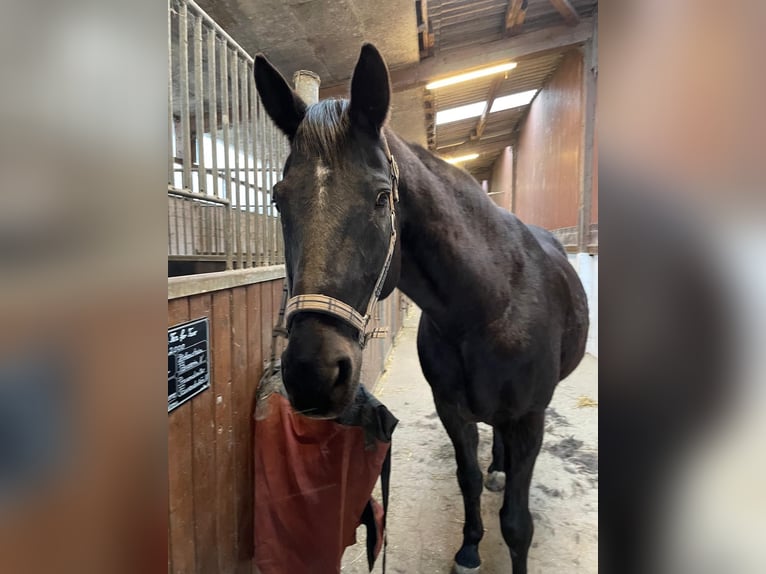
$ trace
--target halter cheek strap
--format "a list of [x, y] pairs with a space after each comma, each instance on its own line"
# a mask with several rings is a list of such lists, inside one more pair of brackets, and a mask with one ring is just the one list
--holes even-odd
[[395, 205], [399, 200], [398, 188], [399, 174], [398, 166], [391, 152], [384, 134], [381, 134], [384, 150], [389, 162], [391, 174], [391, 189], [389, 198], [391, 231], [387, 255], [374, 287], [363, 316], [352, 306], [338, 299], [322, 294], [303, 294], [292, 297], [288, 300], [285, 310], [285, 316], [286, 324], [289, 330], [290, 318], [297, 313], [307, 311], [329, 315], [340, 319], [351, 326], [358, 332], [359, 344], [363, 349], [370, 338], [382, 337], [388, 329], [370, 329], [370, 322], [372, 317], [393, 258], [397, 239], [396, 224], [396, 209]]

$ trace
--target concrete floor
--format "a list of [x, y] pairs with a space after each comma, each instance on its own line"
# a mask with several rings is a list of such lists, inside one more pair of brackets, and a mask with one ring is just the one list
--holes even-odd
[[[414, 310], [406, 320], [390, 357], [388, 369], [377, 385], [375, 395], [401, 420], [394, 434], [389, 518], [387, 572], [403, 574], [446, 574], [451, 571], [454, 554], [461, 544], [463, 517], [462, 500], [456, 480], [453, 448], [435, 412], [430, 388], [421, 373], [415, 344], [419, 311]], [[530, 506], [536, 528], [529, 559], [529, 574], [572, 573], [592, 574], [597, 572], [598, 484], [597, 359], [588, 354], [570, 377], [560, 383], [548, 412], [544, 445], [535, 468], [530, 496]], [[480, 548], [483, 574], [510, 574], [510, 557], [500, 531], [498, 513], [502, 503], [502, 494], [485, 490], [481, 498], [485, 532]], [[357, 533], [360, 543], [345, 550], [342, 571], [346, 574], [362, 574], [367, 572], [364, 528]], [[479, 461], [484, 472], [491, 459], [491, 428], [480, 424]], [[381, 572], [380, 558], [373, 572]], [[380, 501], [379, 488], [375, 496]]]

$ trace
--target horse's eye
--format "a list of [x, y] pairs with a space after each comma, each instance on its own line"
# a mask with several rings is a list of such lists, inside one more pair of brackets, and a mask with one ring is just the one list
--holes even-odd
[[378, 194], [376, 201], [376, 207], [381, 208], [388, 207], [389, 203], [389, 192], [385, 191]]

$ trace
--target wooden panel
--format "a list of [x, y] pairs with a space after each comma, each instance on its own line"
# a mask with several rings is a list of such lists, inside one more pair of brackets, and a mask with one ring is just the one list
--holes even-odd
[[248, 289], [255, 289], [259, 308], [259, 285], [246, 287], [238, 287], [231, 290], [231, 319], [232, 395], [232, 422], [234, 438], [234, 469], [235, 511], [232, 517], [236, 522], [237, 564], [236, 573], [250, 572], [250, 561], [252, 557], [252, 531], [253, 517], [252, 494], [252, 439], [248, 393], [250, 373], [249, 346], [251, 332], [249, 327], [251, 322], [258, 323], [258, 338], [257, 353], [260, 360], [260, 328], [258, 318], [258, 307], [251, 312], [248, 305]]
[[[168, 571], [181, 574], [214, 572], [224, 574], [253, 572], [253, 522], [254, 500], [253, 471], [253, 413], [256, 388], [263, 370], [263, 360], [269, 356], [273, 323], [277, 320], [283, 281], [279, 280], [217, 290], [210, 293], [172, 299], [168, 304], [168, 326], [203, 316], [210, 317], [211, 388], [169, 414], [168, 454], [169, 496]], [[387, 338], [372, 340], [365, 351], [364, 381], [371, 386], [378, 379], [401, 318], [401, 296], [398, 291], [381, 305], [379, 324], [391, 323]]]
[[[192, 416], [190, 404], [186, 403], [169, 414], [168, 429], [169, 515], [170, 521], [169, 553], [171, 560], [171, 571], [177, 574], [185, 574], [196, 571], [195, 552], [192, 461]], [[187, 299], [179, 299], [168, 302], [168, 327], [189, 320], [189, 303]]]
[[[274, 281], [271, 283], [272, 289], [272, 306], [274, 310], [273, 321], [275, 326], [279, 319], [279, 310], [281, 306], [283, 295], [283, 289], [284, 281]], [[276, 353], [276, 357], [279, 358], [285, 346], [285, 339], [281, 337], [277, 338]]]
[[573, 50], [567, 54], [549, 82], [540, 92], [532, 104], [521, 131], [517, 148], [515, 210], [517, 214], [523, 221], [551, 229], [576, 226], [578, 221], [578, 200], [581, 172], [581, 154], [583, 119], [582, 92], [582, 55], [580, 50]]
[[[194, 511], [194, 526], [197, 572], [204, 573], [216, 571], [218, 567], [218, 546], [215, 509], [216, 485], [216, 468], [215, 397], [212, 388], [202, 392], [189, 402], [192, 410], [192, 452]], [[189, 303], [190, 320], [210, 316], [211, 326], [214, 321], [211, 315], [211, 295], [205, 294], [190, 298]], [[210, 348], [216, 350], [216, 343], [211, 336]], [[213, 364], [218, 360], [214, 351], [210, 356]]]
[[274, 303], [273, 290], [270, 283], [263, 283], [261, 291], [261, 341], [262, 355], [264, 360], [268, 359], [270, 355], [271, 349], [272, 332], [278, 313], [278, 309], [274, 311]]
[[218, 572], [233, 572], [236, 564], [237, 550], [237, 523], [234, 473], [235, 463], [235, 440], [232, 413], [232, 356], [231, 291], [220, 291], [213, 294], [213, 333], [212, 344], [215, 351], [213, 366], [213, 389], [215, 397], [216, 457], [216, 524], [218, 535]]

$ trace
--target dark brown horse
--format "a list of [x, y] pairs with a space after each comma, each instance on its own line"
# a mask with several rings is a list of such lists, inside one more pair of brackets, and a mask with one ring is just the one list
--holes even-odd
[[510, 550], [514, 574], [525, 574], [533, 526], [528, 504], [531, 475], [543, 438], [545, 410], [559, 381], [572, 372], [584, 354], [589, 315], [584, 290], [561, 245], [548, 231], [524, 223], [494, 204], [469, 173], [448, 164], [421, 147], [406, 143], [384, 126], [389, 109], [390, 85], [387, 68], [376, 48], [364, 45], [353, 75], [350, 100], [325, 100], [308, 107], [263, 56], [255, 59], [255, 80], [266, 111], [291, 141], [291, 151], [284, 168], [284, 179], [276, 185], [272, 196], [282, 216], [288, 283], [292, 298], [288, 307], [290, 340], [282, 358], [284, 382], [294, 408], [316, 417], [334, 417], [350, 403], [358, 384], [368, 317], [375, 301], [398, 287], [423, 309], [417, 341], [422, 370], [432, 388], [436, 409], [455, 447], [458, 481], [464, 498], [465, 520], [462, 545], [455, 557], [457, 571], [473, 572], [480, 566], [478, 546], [483, 534], [480, 504], [483, 477], [477, 461], [477, 422], [485, 422], [494, 428], [493, 458], [487, 487], [505, 489], [500, 519], [503, 536]]

